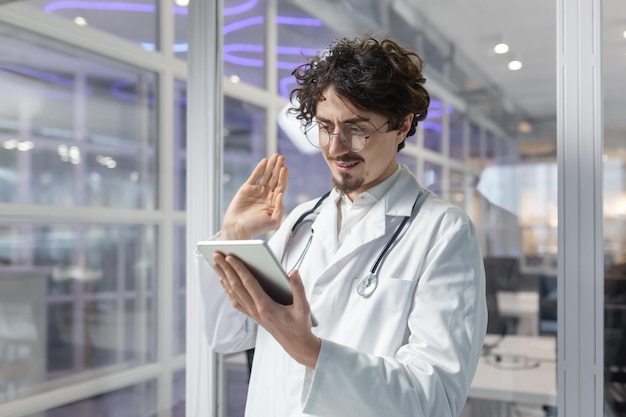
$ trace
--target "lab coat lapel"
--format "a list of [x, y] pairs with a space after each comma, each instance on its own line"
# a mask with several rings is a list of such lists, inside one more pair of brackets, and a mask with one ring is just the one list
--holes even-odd
[[[337, 247], [337, 204], [331, 204], [322, 211], [316, 222], [319, 229], [324, 231], [324, 245], [332, 250], [335, 255], [331, 257], [331, 263], [336, 263], [349, 256], [363, 246], [374, 240], [386, 235], [391, 235], [404, 216], [409, 216], [416, 198], [419, 192], [419, 185], [413, 176], [403, 167], [395, 182], [381, 200], [376, 203], [363, 219], [363, 224], [359, 225], [351, 235], [347, 237], [341, 247]], [[318, 231], [316, 227], [316, 235]]]
[[337, 252], [337, 212], [338, 208], [337, 203], [338, 194], [336, 190], [333, 190], [329, 196], [327, 201], [323, 206], [319, 214], [312, 225], [312, 228], [315, 232], [316, 241], [318, 239], [322, 246], [325, 250], [323, 252], [327, 255], [328, 259], [320, 259], [322, 265], [328, 265], [336, 252]]

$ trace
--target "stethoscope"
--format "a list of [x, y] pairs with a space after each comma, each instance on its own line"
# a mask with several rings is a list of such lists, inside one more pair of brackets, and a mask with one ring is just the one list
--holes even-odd
[[[394, 233], [376, 259], [372, 265], [367, 275], [359, 281], [357, 288], [357, 292], [361, 297], [366, 298], [370, 297], [376, 290], [379, 281], [377, 273], [383, 261], [394, 243], [413, 215], [420, 197], [426, 193], [419, 193], [414, 203], [410, 215], [404, 217], [401, 223], [396, 229]], [[281, 259], [281, 263], [283, 262], [287, 247], [298, 228], [306, 221], [312, 223], [313, 219], [307, 219], [311, 214], [315, 214], [319, 212], [320, 207], [326, 198], [330, 195], [330, 191], [321, 197], [312, 208], [302, 214], [296, 221], [292, 227]], [[289, 271], [290, 272], [299, 267], [308, 251], [312, 241], [315, 229], [311, 228], [311, 232], [304, 249], [293, 266]]]

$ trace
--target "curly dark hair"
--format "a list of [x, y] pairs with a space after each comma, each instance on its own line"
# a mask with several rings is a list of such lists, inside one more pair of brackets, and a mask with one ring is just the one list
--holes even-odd
[[[332, 86], [338, 94], [360, 109], [383, 115], [388, 118], [390, 131], [399, 129], [408, 114], [414, 115], [407, 137], [414, 134], [418, 122], [426, 119], [430, 97], [423, 85], [426, 81], [422, 74], [423, 61], [416, 53], [389, 39], [379, 40], [368, 36], [366, 40], [343, 38], [334, 41], [327, 50], [319, 52], [306, 63], [299, 66], [293, 72], [299, 86], [290, 93], [291, 102], [297, 98], [297, 106], [291, 107], [288, 111], [309, 126], [316, 114], [317, 103], [325, 99], [323, 93]], [[398, 145], [398, 152], [404, 147], [404, 141]]]

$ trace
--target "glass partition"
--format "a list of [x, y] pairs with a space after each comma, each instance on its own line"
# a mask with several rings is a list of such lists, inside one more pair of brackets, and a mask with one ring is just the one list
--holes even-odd
[[626, 8], [622, 1], [615, 0], [603, 2], [603, 44], [602, 79], [604, 90], [603, 104], [604, 108], [603, 202], [604, 210], [604, 287], [605, 291], [604, 318], [604, 376], [605, 416], [615, 417], [626, 416], [626, 122], [623, 116], [623, 111], [626, 106], [626, 81], [623, 76], [626, 66]]
[[0, 286], [0, 321], [3, 331], [1, 340], [0, 361], [3, 372], [0, 381], [0, 402], [93, 377], [95, 371], [104, 374], [156, 360], [156, 316], [157, 291], [155, 285], [157, 243], [155, 226], [121, 224], [47, 223], [34, 223], [2, 220], [0, 224], [0, 256], [2, 260]]
[[[0, 202], [41, 205], [155, 209], [156, 205], [157, 170], [156, 163], [156, 88], [157, 78], [154, 73], [104, 59], [88, 53], [76, 54], [62, 44], [47, 40], [34, 44], [26, 32], [0, 25], [0, 82], [3, 92], [0, 108], [0, 141], [2, 148], [0, 159]], [[29, 54], [27, 60], [15, 51]]]
[[[117, 36], [121, 36], [133, 43], [137, 44], [150, 51], [158, 50], [158, 0], [139, 0], [131, 2], [122, 2], [109, 0], [103, 1], [74, 1], [52, 0], [24, 0], [29, 4], [40, 9], [44, 12], [65, 18], [79, 26], [90, 26]], [[186, 13], [186, 8], [176, 7], [177, 11]]]

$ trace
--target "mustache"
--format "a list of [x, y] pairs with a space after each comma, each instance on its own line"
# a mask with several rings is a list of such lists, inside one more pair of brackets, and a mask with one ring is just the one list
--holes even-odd
[[356, 155], [343, 155], [336, 157], [329, 157], [329, 160], [333, 161], [350, 163], [353, 162], [363, 162], [364, 160], [363, 158], [355, 154]]

